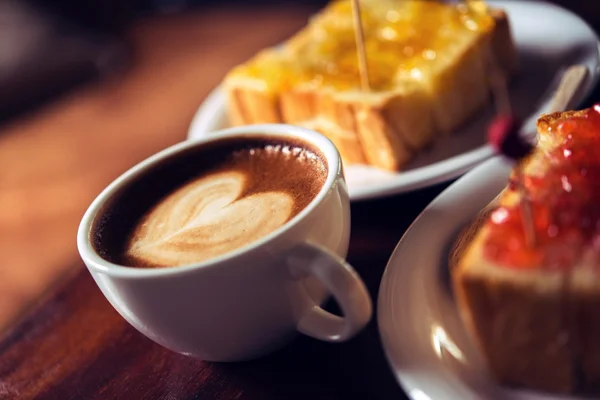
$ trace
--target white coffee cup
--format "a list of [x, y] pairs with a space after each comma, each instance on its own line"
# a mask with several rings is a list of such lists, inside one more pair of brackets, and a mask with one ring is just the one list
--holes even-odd
[[[364, 327], [371, 317], [372, 305], [365, 286], [352, 267], [343, 260], [348, 251], [350, 228], [350, 205], [339, 152], [329, 140], [314, 131], [288, 125], [266, 124], [221, 130], [201, 139], [178, 144], [158, 153], [135, 166], [111, 183], [93, 202], [85, 214], [79, 227], [77, 241], [79, 252], [96, 283], [113, 307], [132, 325], [145, 336], [173, 351], [210, 361], [242, 361], [262, 356], [286, 344], [299, 332], [326, 341], [336, 342], [348, 340]], [[164, 159], [174, 157], [192, 147], [201, 146], [224, 137], [241, 137], [257, 135], [298, 139], [319, 148], [326, 159], [328, 171], [324, 186], [307, 207], [276, 231], [246, 246], [207, 261], [188, 266], [168, 268], [134, 268], [113, 264], [100, 257], [92, 245], [90, 234], [93, 223], [102, 212], [103, 205], [120, 189], [146, 173], [154, 165]], [[344, 317], [339, 317], [320, 308], [330, 292], [343, 310]]]

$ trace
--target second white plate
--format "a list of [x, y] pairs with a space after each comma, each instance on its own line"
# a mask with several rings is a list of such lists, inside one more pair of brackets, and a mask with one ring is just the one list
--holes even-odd
[[393, 373], [412, 400], [493, 400], [514, 399], [518, 400], [583, 399], [576, 397], [557, 397], [536, 392], [506, 388], [495, 382], [487, 371], [480, 352], [464, 328], [455, 303], [449, 281], [448, 256], [451, 245], [459, 231], [470, 221], [506, 186], [511, 167], [503, 159], [496, 157], [475, 168], [450, 186], [429, 205], [407, 231], [392, 254], [383, 276], [378, 299], [378, 322], [384, 350]]
[[[593, 30], [580, 18], [567, 10], [545, 2], [531, 1], [521, 2], [505, 1], [489, 1], [492, 6], [503, 8], [509, 16], [521, 63], [521, 70], [510, 90], [511, 100], [521, 115], [528, 116], [525, 128], [531, 131], [535, 130], [535, 122], [538, 116], [547, 110], [550, 97], [562, 70], [569, 65], [582, 64], [588, 68], [589, 74], [572, 106], [577, 107], [592, 90], [598, 78], [599, 58], [598, 39]], [[442, 182], [459, 176], [493, 155], [491, 148], [485, 144], [485, 128], [494, 114], [491, 105], [462, 129], [449, 137], [438, 140], [432, 148], [416, 157], [402, 173], [392, 173], [361, 165], [349, 165], [345, 169], [351, 200], [367, 199], [405, 192]], [[226, 110], [225, 93], [218, 87], [208, 97], [198, 110], [189, 129], [188, 138], [195, 138], [229, 126]]]

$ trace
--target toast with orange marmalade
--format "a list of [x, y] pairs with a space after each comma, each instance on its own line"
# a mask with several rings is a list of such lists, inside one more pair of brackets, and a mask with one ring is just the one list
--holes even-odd
[[483, 1], [474, 0], [450, 4], [437, 1], [395, 0], [360, 0], [370, 87], [369, 91], [361, 90], [351, 0], [339, 0], [331, 2], [308, 22], [307, 26], [279, 47], [262, 51], [250, 60], [229, 72], [224, 80], [230, 119], [234, 125], [261, 123], [287, 123], [316, 129], [331, 139], [340, 151], [345, 164], [360, 163], [394, 171], [401, 170], [412, 157], [440, 136], [452, 132], [488, 103], [490, 95], [489, 70], [494, 67], [506, 80], [517, 71], [518, 60], [507, 17], [502, 10], [488, 8]]
[[514, 176], [480, 224], [451, 271], [457, 303], [466, 326], [480, 347], [494, 375], [503, 383], [554, 392], [570, 392], [583, 388], [596, 387], [600, 382], [600, 105], [590, 109], [545, 115], [538, 120], [538, 144], [532, 153], [515, 167], [520, 169], [527, 195], [532, 206], [536, 243], [527, 243], [519, 202], [522, 191], [515, 189]]

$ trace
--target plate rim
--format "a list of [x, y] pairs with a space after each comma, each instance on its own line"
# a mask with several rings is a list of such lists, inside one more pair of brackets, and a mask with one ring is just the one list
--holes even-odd
[[[452, 180], [461, 176], [494, 156], [494, 151], [489, 145], [485, 144], [467, 151], [415, 169], [407, 173], [398, 173], [391, 179], [372, 186], [354, 186], [353, 190], [349, 187], [350, 201], [355, 202], [377, 199], [414, 191]], [[185, 141], [192, 139], [198, 134], [203, 135], [214, 129], [210, 127], [217, 120], [224, 118], [226, 113], [224, 108], [225, 98], [222, 81], [212, 89], [197, 109], [189, 125]], [[542, 0], [527, 1], [530, 6], [552, 8], [559, 12], [570, 16], [589, 31], [591, 41], [592, 37], [597, 43], [594, 68], [588, 71], [588, 77], [579, 99], [572, 107], [577, 108], [586, 102], [600, 80], [600, 39], [597, 33], [583, 18], [571, 11], [561, 6]], [[514, 3], [508, 0], [490, 0], [489, 3], [500, 6]], [[447, 168], [449, 163], [452, 168]]]
[[[410, 267], [402, 267], [403, 263], [395, 261], [402, 256], [401, 248], [428, 214], [434, 210], [439, 203], [445, 201], [446, 197], [478, 177], [486, 170], [499, 164], [506, 165], [501, 156], [495, 156], [482, 163], [465, 174], [442, 191], [433, 199], [408, 227], [394, 248], [387, 262], [378, 288], [377, 303], [377, 325], [382, 347], [387, 364], [396, 381], [401, 387], [407, 396], [413, 400], [434, 399], [429, 397], [429, 393], [420, 385], [416, 384], [414, 379], [404, 377], [399, 370], [398, 360], [395, 359], [391, 350], [394, 330], [392, 324], [388, 319], [392, 312], [392, 301], [386, 301], [392, 297], [396, 287], [393, 275], [397, 269]], [[420, 391], [425, 397], [418, 397], [413, 395], [414, 391]], [[499, 172], [508, 179], [510, 174]], [[499, 186], [498, 193], [503, 189]], [[467, 192], [462, 195], [468, 197]]]
[[[409, 272], [417, 262], [427, 256], [409, 256], [415, 246], [433, 242], [434, 246], [426, 249], [432, 254], [447, 254], [451, 237], [506, 187], [513, 165], [501, 156], [494, 156], [455, 181], [435, 197], [410, 225], [396, 245], [385, 267], [378, 290], [376, 316], [379, 335], [386, 362], [396, 381], [411, 400], [462, 399], [499, 399], [512, 398], [520, 400], [584, 400], [577, 395], [561, 395], [506, 387], [495, 382], [491, 374], [483, 372], [478, 368], [487, 368], [480, 352], [471, 355], [469, 371], [478, 370], [466, 380], [461, 371], [447, 368], [447, 361], [438, 360], [423, 345], [416, 333], [410, 334], [411, 327], [421, 327], [430, 321], [432, 326], [455, 330], [454, 322], [462, 325], [456, 306], [450, 295], [438, 290], [437, 295], [424, 297], [425, 301], [434, 305], [418, 308], [402, 305], [414, 300], [414, 291], [409, 291], [420, 277], [424, 287], [440, 289], [439, 276], [443, 260], [426, 261], [427, 265], [421, 264], [421, 268], [435, 271], [418, 274]], [[444, 232], [424, 239], [423, 235], [436, 222]], [[446, 311], [450, 308], [456, 310], [456, 316], [445, 319], [446, 313], [439, 311], [431, 311], [437, 308]], [[477, 350], [476, 346], [465, 330], [463, 340], [468, 340], [470, 350]], [[456, 205], [470, 204], [457, 212], [458, 216], [450, 214]], [[419, 373], [428, 367], [435, 365], [426, 376]], [[413, 316], [422, 310], [426, 311], [421, 320]], [[450, 220], [438, 218], [444, 211]], [[478, 385], [473, 385], [473, 376]], [[463, 352], [466, 347], [458, 346]], [[440, 392], [445, 394], [440, 398]]]

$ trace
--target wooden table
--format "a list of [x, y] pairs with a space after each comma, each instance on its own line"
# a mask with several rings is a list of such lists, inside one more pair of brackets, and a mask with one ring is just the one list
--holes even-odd
[[[349, 342], [332, 345], [301, 337], [285, 349], [258, 361], [234, 364], [210, 364], [169, 352], [139, 334], [116, 313], [100, 293], [78, 257], [75, 246], [75, 231], [86, 206], [104, 186], [134, 163], [183, 138], [196, 107], [227, 70], [265, 45], [274, 44], [300, 27], [312, 10], [288, 8], [239, 12], [212, 10], [182, 16], [156, 17], [140, 21], [130, 33], [136, 53], [133, 65], [123, 75], [103, 83], [89, 86], [0, 131], [0, 329], [4, 330], [4, 339], [0, 344], [0, 399], [27, 398], [69, 399], [336, 399], [399, 399], [406, 398], [387, 368], [374, 318], [365, 331]], [[441, 185], [411, 194], [352, 205], [352, 233], [349, 259], [364, 279], [375, 302], [385, 264], [399, 238], [416, 216], [446, 185]], [[37, 305], [32, 312], [24, 312]]]
[[[289, 346], [272, 355], [257, 361], [234, 364], [217, 364], [207, 363], [176, 354], [155, 344], [130, 327], [107, 302], [87, 272], [83, 271], [30, 317], [17, 327], [0, 346], [0, 398], [18, 396], [30, 399], [42, 393], [42, 398], [71, 399], [248, 399], [404, 399], [404, 395], [389, 371], [381, 347], [374, 318], [367, 329], [347, 343], [332, 345], [301, 336]], [[440, 187], [409, 195], [352, 206], [353, 216], [350, 261], [364, 279], [372, 297], [375, 301], [380, 279], [388, 258], [401, 235], [418, 213], [439, 191]]]

